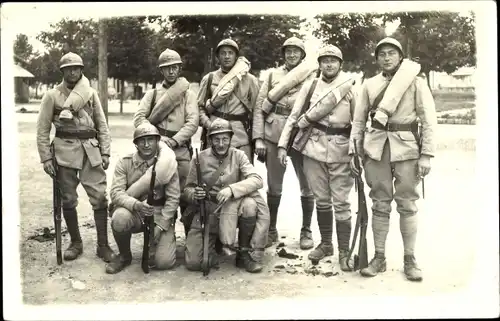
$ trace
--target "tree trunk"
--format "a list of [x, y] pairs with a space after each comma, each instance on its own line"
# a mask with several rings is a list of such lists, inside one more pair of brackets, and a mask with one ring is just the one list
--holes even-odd
[[121, 88], [120, 95], [120, 114], [123, 114], [123, 103], [125, 94], [124, 90], [125, 92], [124, 80], [120, 80], [120, 90]]
[[432, 88], [430, 82], [430, 70], [427, 70], [424, 72], [427, 79], [427, 83], [429, 88], [431, 91], [432, 93]]
[[107, 123], [108, 121], [108, 89], [107, 82], [108, 78], [107, 71], [107, 38], [106, 25], [105, 20], [99, 19], [98, 58], [98, 82], [99, 94], [101, 103], [105, 116]]

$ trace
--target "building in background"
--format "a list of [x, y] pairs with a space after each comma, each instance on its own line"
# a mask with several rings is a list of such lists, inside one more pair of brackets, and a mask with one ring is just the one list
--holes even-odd
[[34, 78], [34, 75], [24, 68], [29, 64], [20, 57], [14, 54], [14, 79], [15, 101], [17, 103], [28, 103], [30, 98], [29, 91], [29, 85], [30, 79]]

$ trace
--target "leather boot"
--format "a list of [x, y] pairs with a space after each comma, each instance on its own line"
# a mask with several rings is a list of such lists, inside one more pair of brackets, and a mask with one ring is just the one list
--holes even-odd
[[386, 263], [385, 254], [383, 253], [375, 252], [375, 255], [373, 259], [369, 262], [368, 267], [361, 269], [360, 273], [362, 276], [369, 277], [373, 277], [375, 276], [379, 273], [385, 272], [386, 270]]
[[68, 232], [70, 235], [71, 241], [70, 245], [64, 252], [64, 260], [70, 261], [74, 260], [80, 256], [83, 252], [83, 245], [80, 233], [76, 208], [63, 208], [63, 214], [67, 227]]
[[110, 262], [115, 255], [110, 247], [108, 242], [107, 227], [107, 221], [108, 215], [107, 208], [94, 211], [94, 218], [96, 226], [97, 234], [97, 242], [96, 255], [100, 258], [105, 262]]
[[247, 272], [252, 273], [257, 273], [262, 271], [263, 267], [260, 263], [254, 260], [249, 253], [250, 249], [250, 242], [255, 228], [257, 217], [239, 217], [239, 232], [238, 236], [239, 250], [236, 261], [236, 266], [240, 267], [244, 267]]
[[121, 271], [126, 267], [130, 265], [132, 260], [132, 256], [130, 247], [131, 233], [127, 232], [120, 233], [113, 230], [113, 234], [120, 253], [119, 255], [115, 255], [112, 259], [111, 262], [106, 265], [106, 274], [115, 274]]
[[309, 253], [308, 257], [314, 264], [318, 261], [328, 256], [332, 256], [334, 254], [334, 250], [332, 242], [333, 224], [333, 210], [330, 208], [317, 208], [317, 218], [320, 232], [321, 236], [321, 242], [314, 250]]
[[267, 194], [267, 202], [270, 212], [270, 224], [268, 232], [268, 240], [266, 246], [266, 248], [272, 246], [273, 243], [277, 242], [279, 237], [276, 226], [277, 222], [277, 218], [279, 206], [280, 205], [281, 195], [276, 195], [278, 196]]
[[330, 243], [325, 243], [321, 242], [315, 249], [309, 253], [308, 258], [309, 260], [314, 261], [318, 261], [328, 256], [332, 256], [334, 254], [334, 250], [333, 245], [330, 241]]
[[313, 197], [306, 197], [302, 196], [301, 198], [302, 212], [303, 216], [302, 227], [300, 235], [300, 249], [305, 250], [313, 248], [314, 244], [310, 227], [311, 225], [312, 214], [314, 207], [315, 203]]
[[418, 266], [415, 259], [414, 255], [404, 255], [404, 272], [408, 280], [413, 281], [422, 281], [422, 277], [421, 270]]
[[336, 220], [336, 229], [338, 245], [339, 253], [339, 264], [342, 271], [346, 272], [351, 270], [348, 265], [347, 258], [349, 251], [349, 244], [352, 227], [351, 223], [351, 219], [349, 219], [344, 221], [340, 221]]

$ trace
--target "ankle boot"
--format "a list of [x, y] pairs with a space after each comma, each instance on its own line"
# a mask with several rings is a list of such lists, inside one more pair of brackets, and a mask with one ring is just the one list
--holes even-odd
[[71, 241], [70, 245], [64, 252], [64, 260], [70, 261], [74, 260], [80, 256], [83, 252], [83, 245], [80, 233], [76, 208], [63, 208], [63, 214], [67, 227], [68, 232], [70, 235]]
[[127, 232], [120, 233], [113, 230], [113, 234], [120, 253], [112, 258], [111, 262], [106, 265], [106, 273], [110, 274], [114, 274], [118, 273], [131, 264], [132, 256], [130, 247], [131, 233]]
[[313, 197], [309, 197], [301, 196], [302, 214], [303, 219], [302, 220], [302, 226], [300, 236], [300, 248], [303, 250], [311, 249], [315, 245], [312, 237], [311, 226], [312, 213], [314, 208], [315, 202]]
[[257, 217], [239, 217], [239, 233], [238, 237], [239, 249], [239, 256], [237, 256], [236, 266], [244, 266], [245, 270], [250, 273], [256, 273], [261, 272], [263, 268], [262, 264], [254, 260], [251, 256], [249, 252], [251, 250], [250, 245], [250, 241], [252, 237], [255, 228]]
[[277, 222], [277, 218], [279, 206], [280, 205], [281, 195], [273, 195], [267, 194], [267, 203], [269, 208], [270, 214], [270, 224], [268, 232], [268, 240], [266, 246], [266, 247], [270, 247], [273, 243], [277, 242], [279, 237], [276, 226]]
[[362, 276], [369, 277], [373, 277], [375, 276], [379, 273], [385, 272], [386, 270], [386, 263], [385, 254], [383, 253], [375, 252], [375, 255], [373, 259], [369, 262], [368, 267], [361, 269], [360, 273]]
[[346, 272], [351, 270], [348, 265], [347, 258], [349, 251], [349, 244], [352, 227], [351, 223], [351, 219], [342, 221], [336, 220], [336, 229], [338, 245], [339, 253], [339, 264], [342, 271]]
[[413, 281], [422, 281], [422, 275], [421, 270], [418, 266], [414, 255], [404, 255], [404, 272], [408, 280]]
[[107, 213], [107, 209], [100, 209], [94, 211], [94, 218], [96, 226], [97, 236], [97, 242], [96, 255], [100, 258], [105, 262], [110, 262], [115, 255], [110, 247], [108, 242], [107, 227], [107, 219], [108, 215]]

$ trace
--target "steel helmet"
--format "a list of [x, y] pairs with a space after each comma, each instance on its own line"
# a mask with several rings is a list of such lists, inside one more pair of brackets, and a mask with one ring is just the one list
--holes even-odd
[[134, 130], [133, 137], [133, 142], [135, 143], [137, 139], [142, 137], [149, 136], [156, 136], [161, 139], [161, 135], [160, 135], [158, 130], [155, 126], [148, 122], [145, 122], [141, 124]]
[[319, 63], [321, 57], [332, 56], [337, 58], [340, 59], [341, 63], [343, 60], [343, 56], [341, 50], [337, 47], [333, 45], [326, 45], [319, 50], [319, 54], [317, 59]]
[[283, 56], [284, 54], [285, 48], [288, 46], [293, 46], [298, 48], [301, 49], [301, 50], [303, 54], [303, 59], [306, 55], [306, 53], [304, 44], [302, 40], [296, 37], [292, 37], [285, 40], [285, 41], [282, 46], [281, 49]]
[[230, 133], [232, 136], [234, 133], [231, 125], [227, 120], [220, 118], [218, 118], [212, 122], [208, 130], [208, 136], [211, 136], [216, 134], [225, 133]]
[[378, 52], [381, 46], [384, 45], [391, 45], [397, 48], [402, 56], [404, 56], [403, 51], [403, 49], [401, 43], [397, 40], [391, 37], [386, 37], [377, 43], [375, 51], [375, 57], [379, 56], [378, 55]]
[[236, 50], [236, 53], [239, 54], [239, 48], [237, 44], [234, 40], [230, 39], [222, 39], [224, 40], [220, 41], [216, 48], [216, 52], [217, 56], [220, 48], [220, 47], [224, 46], [228, 46]]
[[182, 64], [182, 61], [180, 56], [176, 51], [169, 49], [167, 49], [161, 53], [158, 59], [158, 62], [159, 68], [168, 66], [176, 64]]
[[68, 53], [62, 56], [60, 60], [59, 65], [60, 70], [61, 70], [66, 67], [73, 66], [79, 66], [83, 68], [84, 66], [82, 58], [78, 55], [74, 53], [70, 52], [68, 52]]

